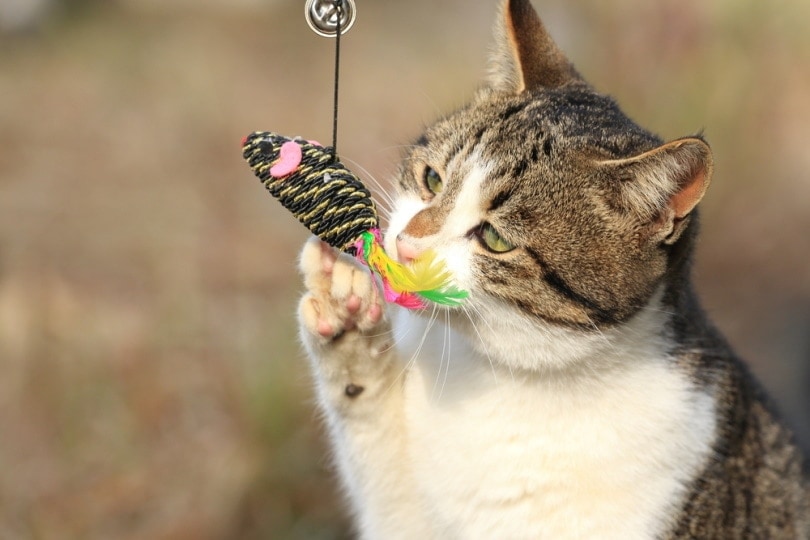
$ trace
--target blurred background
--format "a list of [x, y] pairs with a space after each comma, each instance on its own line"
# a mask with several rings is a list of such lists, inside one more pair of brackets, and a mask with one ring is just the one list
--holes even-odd
[[[239, 142], [249, 131], [266, 130], [330, 141], [333, 43], [310, 32], [303, 19], [303, 0], [1, 0], [0, 5], [0, 539], [176, 539], [349, 538], [313, 401], [306, 365], [295, 337], [294, 310], [300, 289], [294, 260], [307, 232], [263, 190], [241, 158]], [[534, 1], [550, 29], [583, 74], [600, 90], [615, 96], [634, 120], [669, 139], [704, 130], [717, 156], [714, 182], [702, 206], [704, 229], [695, 274], [708, 311], [772, 393], [805, 442], [810, 440], [810, 111], [810, 3], [803, 0], [674, 0]], [[385, 183], [401, 150], [430, 120], [464, 102], [483, 78], [496, 2], [359, 0], [357, 23], [343, 41], [340, 150], [343, 158]]]

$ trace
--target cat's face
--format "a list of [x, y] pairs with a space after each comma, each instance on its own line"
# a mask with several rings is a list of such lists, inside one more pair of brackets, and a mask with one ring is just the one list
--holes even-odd
[[[503, 34], [512, 45], [510, 60], [471, 104], [430, 126], [406, 154], [397, 182], [398, 191], [385, 244], [389, 252], [432, 249], [445, 261], [458, 286], [471, 293], [460, 322], [471, 320], [477, 334], [493, 334], [489, 340], [511, 339], [509, 328], [546, 336], [566, 350], [609, 329], [624, 324], [649, 303], [689, 236], [684, 234], [691, 212], [707, 185], [711, 164], [707, 145], [696, 138], [666, 144], [628, 120], [612, 100], [593, 91], [554, 48], [549, 54], [548, 39], [527, 1], [512, 1], [505, 4]], [[547, 56], [543, 73], [537, 70], [539, 48]], [[568, 356], [551, 344], [549, 355]]]

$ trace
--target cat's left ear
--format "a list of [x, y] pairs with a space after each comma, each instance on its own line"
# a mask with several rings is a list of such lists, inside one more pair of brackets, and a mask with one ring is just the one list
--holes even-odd
[[609, 174], [614, 204], [626, 211], [632, 212], [647, 226], [652, 240], [668, 244], [675, 243], [685, 229], [691, 214], [703, 196], [710, 182], [713, 168], [712, 152], [707, 143], [700, 137], [690, 137], [676, 140], [631, 158], [619, 160], [601, 161], [598, 166]]
[[550, 36], [537, 13], [532, 6], [530, 0], [501, 0], [501, 15], [495, 29], [495, 49], [490, 59], [490, 72], [489, 81], [492, 87], [498, 90], [517, 94], [527, 90], [559, 87], [573, 81], [581, 80], [580, 76], [569, 61]]

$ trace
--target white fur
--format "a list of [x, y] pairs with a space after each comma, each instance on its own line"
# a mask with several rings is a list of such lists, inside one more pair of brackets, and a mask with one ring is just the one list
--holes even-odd
[[[477, 293], [471, 271], [473, 243], [463, 235], [480, 220], [484, 210], [479, 196], [487, 168], [472, 166], [466, 174], [464, 187], [442, 230], [420, 247], [436, 247], [460, 285], [471, 292], [466, 318], [439, 308], [430, 317], [398, 310], [392, 334], [387, 319], [361, 336], [349, 332], [334, 343], [316, 337], [317, 310], [302, 309], [303, 336], [313, 362], [321, 406], [326, 411], [341, 475], [353, 503], [363, 539], [615, 538], [640, 539], [657, 537], [667, 528], [688, 484], [708, 458], [715, 432], [714, 403], [709, 391], [698, 388], [668, 357], [669, 339], [663, 332], [667, 316], [660, 308], [658, 295], [631, 322], [608, 332], [589, 332], [560, 328], [527, 319], [511, 308]], [[397, 204], [386, 240], [388, 249], [394, 252], [394, 238], [426, 203], [407, 195]], [[366, 391], [353, 401], [342, 395], [346, 382], [361, 383]], [[332, 285], [332, 302], [353, 293]], [[305, 274], [320, 271], [305, 258], [301, 261]], [[381, 345], [392, 336], [397, 342], [396, 350]]]
[[[405, 391], [406, 425], [416, 481], [426, 507], [436, 514], [438, 529], [456, 538], [652, 538], [665, 527], [687, 483], [707, 458], [714, 431], [713, 401], [676, 369], [643, 327], [647, 321], [637, 321], [625, 330], [636, 337], [628, 339], [623, 348], [608, 350], [573, 369], [541, 373], [490, 364], [490, 358], [473, 348], [467, 336], [449, 333], [451, 356], [441, 352], [448, 346], [422, 347], [408, 375]], [[522, 363], [542, 362], [544, 336], [537, 335], [535, 348], [524, 336], [522, 352], [511, 347]], [[419, 337], [425, 321], [405, 312], [399, 322], [411, 326], [410, 336]], [[434, 327], [433, 334], [444, 336], [444, 329]], [[502, 337], [504, 343], [513, 340], [513, 335]], [[414, 342], [402, 346], [414, 350]]]

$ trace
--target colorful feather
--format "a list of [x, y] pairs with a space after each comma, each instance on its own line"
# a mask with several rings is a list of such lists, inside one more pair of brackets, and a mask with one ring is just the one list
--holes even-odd
[[424, 307], [426, 301], [448, 306], [457, 306], [467, 297], [467, 293], [452, 286], [450, 273], [442, 262], [437, 259], [433, 251], [427, 251], [409, 265], [403, 265], [389, 257], [382, 247], [381, 235], [378, 229], [372, 229], [361, 234], [356, 245], [357, 258], [372, 269], [381, 279], [386, 293], [386, 299], [412, 309]]

